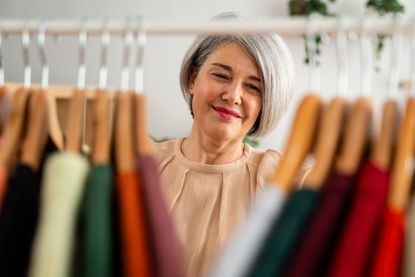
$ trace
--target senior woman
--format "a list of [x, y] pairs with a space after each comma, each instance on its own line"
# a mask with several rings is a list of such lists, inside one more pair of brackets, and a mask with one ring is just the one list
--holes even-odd
[[178, 236], [184, 250], [186, 276], [201, 276], [207, 271], [224, 244], [230, 237], [239, 223], [244, 220], [248, 208], [256, 193], [263, 188], [267, 178], [277, 167], [281, 154], [273, 150], [262, 150], [254, 149], [242, 142], [245, 136], [257, 137], [269, 133], [276, 125], [281, 116], [286, 110], [291, 98], [294, 79], [293, 62], [289, 51], [281, 38], [274, 34], [249, 34], [245, 35], [211, 35], [198, 37], [185, 55], [180, 74], [181, 89], [194, 119], [190, 133], [187, 137], [155, 144], [155, 155], [159, 163], [161, 176], [167, 203], [174, 220]]

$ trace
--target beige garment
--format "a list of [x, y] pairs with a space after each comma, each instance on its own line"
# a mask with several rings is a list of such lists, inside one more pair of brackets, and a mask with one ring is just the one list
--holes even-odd
[[[181, 152], [182, 139], [175, 140], [154, 144], [154, 154], [159, 163], [161, 178], [167, 205], [173, 217], [179, 239], [184, 250], [186, 277], [201, 276], [208, 271], [212, 263], [234, 231], [236, 226], [245, 218], [247, 210], [256, 193], [262, 189], [266, 182], [266, 177], [272, 175], [282, 155], [273, 150], [264, 151], [252, 148], [247, 144], [245, 144], [243, 156], [239, 159], [231, 163], [220, 165], [210, 165], [197, 163], [187, 159]], [[304, 176], [305, 168], [298, 175]]]

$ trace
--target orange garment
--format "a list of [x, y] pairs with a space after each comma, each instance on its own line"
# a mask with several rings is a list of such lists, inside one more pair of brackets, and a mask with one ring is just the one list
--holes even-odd
[[121, 235], [123, 259], [124, 276], [131, 277], [142, 277], [151, 276], [149, 252], [147, 244], [147, 235], [145, 231], [146, 226], [145, 216], [141, 200], [141, 193], [139, 180], [137, 177], [136, 172], [132, 171], [130, 172], [117, 172], [117, 187], [121, 225]]
[[5, 167], [1, 166], [0, 167], [0, 210], [1, 210], [3, 203], [4, 197], [6, 193], [8, 181], [8, 173]]
[[371, 276], [376, 277], [388, 277], [401, 276], [401, 267], [403, 247], [404, 232], [405, 214], [405, 210], [398, 210], [387, 206], [379, 236], [378, 247], [376, 251], [373, 267], [371, 270]]

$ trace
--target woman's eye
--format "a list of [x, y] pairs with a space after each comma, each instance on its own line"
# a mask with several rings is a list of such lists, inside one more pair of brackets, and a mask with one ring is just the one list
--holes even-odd
[[230, 77], [224, 74], [218, 73], [213, 73], [211, 74], [221, 79], [228, 80], [230, 80]]
[[260, 88], [259, 88], [256, 86], [252, 84], [247, 84], [247, 86], [248, 88], [257, 92], [261, 92]]

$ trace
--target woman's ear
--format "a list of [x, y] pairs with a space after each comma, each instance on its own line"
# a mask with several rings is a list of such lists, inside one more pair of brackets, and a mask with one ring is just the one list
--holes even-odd
[[191, 75], [191, 76], [189, 80], [189, 91], [192, 96], [193, 94], [193, 90], [195, 81], [197, 74], [193, 72]]

